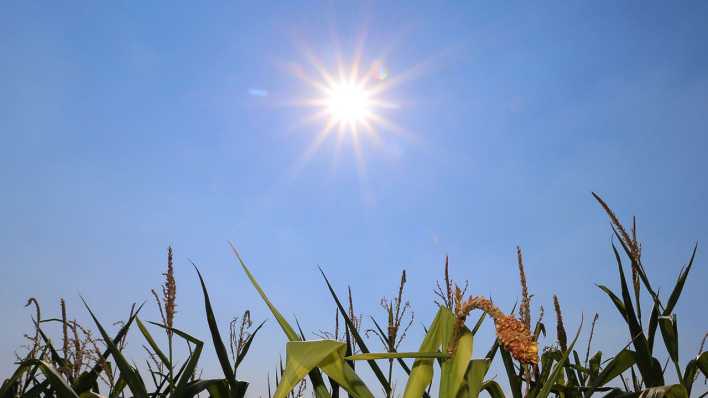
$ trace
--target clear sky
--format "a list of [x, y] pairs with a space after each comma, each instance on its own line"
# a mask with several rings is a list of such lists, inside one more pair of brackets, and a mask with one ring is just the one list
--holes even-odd
[[[225, 330], [228, 318], [250, 307], [256, 320], [271, 318], [229, 253], [227, 240], [234, 241], [281, 312], [298, 317], [308, 333], [332, 327], [334, 309], [315, 267], [322, 265], [341, 292], [351, 284], [359, 311], [381, 317], [378, 298], [394, 293], [401, 268], [408, 271], [410, 299], [417, 319], [405, 348], [415, 349], [434, 311], [432, 291], [446, 253], [456, 278], [469, 280], [472, 293], [490, 295], [506, 309], [519, 297], [515, 245], [525, 249], [529, 288], [549, 316], [553, 292], [559, 294], [570, 330], [600, 311], [596, 344], [610, 353], [627, 342], [627, 330], [612, 305], [594, 283], [618, 287], [607, 219], [589, 193], [599, 191], [625, 221], [637, 215], [647, 271], [666, 293], [695, 241], [708, 242], [708, 164], [708, 2], [560, 2], [540, 4], [482, 2], [389, 2], [383, 3], [215, 2], [202, 6], [184, 2], [37, 3], [4, 1], [0, 6], [0, 312], [0, 377], [9, 374], [13, 352], [30, 326], [30, 311], [22, 307], [30, 295], [38, 298], [47, 316], [58, 314], [58, 297], [66, 297], [71, 317], [87, 320], [78, 295], [83, 294], [106, 323], [124, 318], [131, 303], [150, 299], [149, 290], [161, 284], [167, 245], [175, 247], [178, 294], [177, 325], [209, 341], [198, 284], [188, 258], [200, 264]], [[364, 34], [361, 64], [382, 63], [392, 84], [385, 97], [399, 106], [381, 112], [401, 129], [378, 131], [379, 141], [359, 133], [360, 159], [349, 135], [339, 145], [332, 135], [305, 158], [323, 123], [301, 123], [314, 109], [292, 105], [316, 91], [292, 72], [296, 65], [314, 77], [308, 52], [332, 71], [338, 54], [348, 64]], [[682, 360], [694, 355], [708, 326], [705, 252], [700, 245], [697, 262], [678, 308]], [[252, 393], [261, 392], [267, 369], [273, 369], [286, 340], [271, 319], [253, 347], [241, 377], [254, 383]], [[492, 326], [487, 325], [477, 340], [476, 355], [483, 355], [491, 343]], [[220, 375], [211, 347], [202, 361], [205, 375]], [[139, 334], [129, 336], [134, 359], [141, 359]], [[150, 302], [143, 317], [156, 320], [157, 312]]]

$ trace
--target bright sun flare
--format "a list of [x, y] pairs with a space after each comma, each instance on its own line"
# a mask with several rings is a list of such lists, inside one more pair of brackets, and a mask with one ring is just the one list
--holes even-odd
[[387, 110], [396, 109], [396, 105], [384, 99], [383, 95], [390, 87], [393, 81], [388, 78], [388, 74], [381, 61], [372, 63], [368, 68], [363, 68], [358, 61], [348, 66], [341, 65], [334, 71], [329, 71], [318, 62], [313, 62], [318, 75], [313, 77], [300, 73], [300, 77], [314, 88], [315, 96], [299, 102], [306, 106], [315, 108], [316, 113], [308, 117], [307, 121], [324, 121], [323, 126], [315, 141], [316, 147], [328, 136], [335, 135], [339, 141], [345, 136], [351, 136], [355, 138], [363, 133], [375, 140], [380, 139], [379, 134], [384, 130], [396, 130], [395, 126], [383, 116]]
[[354, 54], [354, 61], [349, 64], [343, 63], [340, 58], [334, 68], [327, 67], [310, 53], [306, 53], [310, 68], [293, 65], [292, 72], [310, 87], [309, 96], [294, 101], [295, 105], [311, 108], [313, 112], [304, 117], [298, 124], [319, 126], [311, 142], [298, 161], [295, 169], [299, 170], [327, 141], [333, 142], [335, 164], [342, 148], [350, 148], [355, 156], [358, 172], [364, 177], [366, 167], [365, 162], [364, 149], [383, 148], [394, 137], [386, 133], [393, 133], [397, 137], [406, 132], [387, 117], [400, 107], [388, 99], [392, 89], [410, 76], [406, 71], [391, 77], [383, 59], [376, 60], [367, 65], [362, 64], [361, 50]]
[[326, 91], [326, 109], [332, 121], [338, 124], [347, 126], [351, 128], [355, 128], [360, 124], [369, 122], [372, 104], [370, 99], [370, 95], [362, 84], [347, 81], [337, 82], [328, 87]]

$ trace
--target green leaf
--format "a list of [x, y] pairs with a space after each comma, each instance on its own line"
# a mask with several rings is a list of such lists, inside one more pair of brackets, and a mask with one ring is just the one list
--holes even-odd
[[654, 366], [645, 335], [636, 317], [633, 307], [620, 256], [614, 244], [611, 245], [616, 258], [620, 280], [623, 301], [625, 306], [626, 320], [630, 334], [637, 356], [637, 364], [645, 384], [650, 387], [663, 385], [663, 377], [661, 373], [661, 369]]
[[486, 318], [487, 314], [484, 312], [482, 312], [482, 313], [473, 327], [471, 331], [473, 335], [476, 335], [477, 332], [480, 328]]
[[699, 367], [702, 363], [702, 367], [701, 371], [704, 376], [708, 376], [706, 370], [708, 370], [708, 352], [704, 352], [695, 358], [693, 358], [687, 365], [684, 374], [684, 378], [683, 383], [687, 390], [690, 396], [692, 386], [696, 378]]
[[231, 247], [239, 262], [247, 276], [273, 315], [290, 341], [299, 341], [302, 339], [277, 309], [271, 302], [246, 265], [233, 245]]
[[322, 340], [318, 341], [291, 341], [286, 344], [286, 367], [273, 398], [285, 398], [305, 376], [315, 368], [319, 368], [339, 385], [353, 395], [359, 398], [373, 398], [373, 394], [369, 391], [361, 380], [345, 362], [346, 343], [330, 340]]
[[186, 387], [195, 371], [201, 353], [203, 348], [203, 342], [184, 332], [175, 328], [170, 328], [163, 324], [152, 322], [148, 322], [166, 330], [170, 330], [175, 334], [193, 344], [195, 347], [191, 353], [181, 372], [174, 391], [174, 395], [181, 398], [185, 396]]
[[688, 263], [685, 268], [682, 269], [678, 276], [677, 281], [667, 302], [667, 304], [663, 315], [668, 315], [672, 313], [675, 306], [676, 305], [681, 294], [686, 280], [689, 272], [690, 272], [695, 256], [697, 249], [697, 242], [694, 246], [691, 256]]
[[658, 303], [654, 303], [650, 317], [649, 321], [647, 339], [650, 352], [653, 353], [654, 343], [657, 327], [658, 329], [658, 318], [660, 315], [660, 311]]
[[659, 325], [664, 342], [670, 357], [673, 362], [677, 364], [678, 362], [678, 333], [677, 329], [676, 314], [672, 316], [662, 316], [658, 318]]
[[[229, 243], [233, 252], [237, 258], [241, 266], [254, 287], [268, 307], [286, 335], [289, 341], [294, 342], [302, 341], [300, 337], [282, 315], [271, 302], [250, 271], [234, 246], [230, 243]], [[313, 369], [310, 374], [310, 378], [317, 398], [329, 398], [329, 394], [322, 378], [321, 374], [318, 369]]]
[[[443, 362], [441, 368], [441, 374], [439, 392], [439, 397], [456, 397], [465, 382], [465, 376], [471, 359], [473, 347], [473, 333], [467, 328], [463, 326], [455, 351], [451, 357]], [[449, 343], [446, 338], [442, 340], [442, 349], [445, 350]], [[455, 321], [451, 318], [448, 325], [450, 329], [454, 328]], [[445, 334], [452, 336], [454, 330], [451, 330]]]
[[620, 298], [615, 295], [610, 289], [603, 285], [597, 285], [600, 289], [604, 291], [610, 298], [624, 319], [626, 320], [627, 318], [626, 310], [624, 304]]
[[170, 361], [167, 357], [161, 350], [147, 329], [144, 325], [139, 318], [136, 318], [136, 323], [140, 331], [143, 335], [153, 351], [154, 351], [164, 365], [168, 367], [171, 367]]
[[49, 383], [56, 392], [59, 397], [64, 398], [79, 398], [78, 394], [70, 386], [61, 375], [57, 369], [49, 362], [36, 359], [23, 362], [22, 366], [30, 367], [31, 366], [38, 366], [49, 382]]
[[569, 355], [572, 351], [575, 344], [580, 334], [582, 326], [582, 320], [581, 324], [577, 331], [575, 336], [568, 348], [563, 354], [561, 358], [558, 362], [554, 367], [549, 377], [545, 382], [539, 393], [536, 396], [536, 398], [546, 398], [550, 392], [552, 388], [562, 374], [562, 371]]
[[[478, 398], [480, 391], [484, 388], [483, 380], [487, 373], [491, 363], [490, 359], [472, 359], [469, 363], [465, 376], [465, 389], [458, 393], [458, 398]], [[490, 395], [494, 396], [491, 392]]]
[[[103, 362], [110, 366], [110, 363], [106, 362], [110, 355], [110, 349], [106, 349], [101, 356], [102, 360], [99, 360], [90, 371], [82, 373], [72, 385], [73, 389], [79, 394], [92, 388], [97, 383], [100, 373], [104, 371], [111, 372], [111, 369], [103, 369]], [[136, 311], [133, 311], [134, 307], [132, 307], [128, 320], [120, 329], [112, 341], [114, 346], [117, 346], [127, 333], [133, 321], [142, 308], [142, 304]]]
[[512, 393], [513, 398], [522, 398], [521, 385], [521, 378], [516, 374], [516, 370], [514, 366], [513, 360], [511, 354], [507, 350], [500, 346], [500, 351], [502, 358], [503, 363], [507, 374], [510, 389]]
[[[208, 379], [206, 380], [198, 380], [190, 383], [186, 386], [183, 394], [187, 398], [195, 397], [204, 390], [208, 391], [211, 398], [230, 398], [230, 384], [224, 379]], [[237, 381], [237, 391], [233, 395], [234, 398], [242, 398], [249, 384], [245, 382]]]
[[[428, 358], [417, 358], [414, 363], [404, 391], [403, 398], [420, 398], [426, 390], [427, 386], [432, 383], [434, 359]], [[436, 351], [441, 344], [443, 328], [443, 324], [451, 321], [454, 322], [454, 316], [445, 308], [441, 307], [429, 328], [418, 351], [421, 352], [429, 352]]]
[[[348, 329], [361, 351], [365, 354], [370, 352], [363, 339], [356, 329], [354, 324], [347, 313], [347, 312], [336, 294], [331, 284], [321, 268], [319, 269], [330, 292], [340, 312], [344, 319]], [[368, 363], [373, 372], [387, 394], [391, 391], [391, 388], [386, 377], [378, 365], [374, 360], [369, 360]], [[399, 362], [405, 364], [401, 359]]]
[[553, 367], [554, 361], [558, 361], [562, 356], [559, 350], [555, 349], [551, 349], [544, 352], [541, 356], [541, 372], [539, 376], [537, 385], [537, 389], [540, 390], [542, 384], [550, 377], [551, 371]]
[[[623, 350], [612, 359], [597, 376], [591, 376], [589, 386], [594, 389], [605, 385], [628, 369], [636, 363], [636, 353], [629, 350]], [[594, 365], [591, 360], [591, 367], [596, 365]], [[601, 359], [598, 357], [597, 362]]]
[[584, 368], [581, 361], [577, 350], [573, 350], [573, 358], [575, 362], [573, 367], [577, 373], [577, 377], [579, 380], [581, 386], [585, 386], [587, 380], [589, 376], [589, 369]]
[[697, 358], [698, 367], [701, 371], [704, 376], [704, 377], [708, 377], [708, 352], [704, 352]]
[[148, 398], [148, 396], [145, 385], [137, 370], [131, 366], [111, 339], [82, 296], [81, 298], [85, 306], [95, 323], [108, 349], [116, 361], [116, 363], [128, 386], [135, 398]]
[[114, 386], [109, 393], [109, 397], [112, 398], [117, 398], [121, 396], [123, 391], [127, 385], [125, 377], [124, 378], [122, 374], [120, 374]]
[[206, 286], [202, 276], [196, 265], [192, 263], [198, 275], [203, 293], [205, 310], [207, 318], [208, 325], [216, 353], [226, 381], [228, 384], [231, 390], [236, 390], [237, 386], [234, 371], [231, 366], [227, 351], [220, 334], [216, 320], [213, 311]]
[[489, 394], [491, 398], [505, 398], [504, 392], [498, 383], [492, 380], [488, 381], [486, 381], [482, 386], [482, 390], [487, 391]]
[[265, 323], [263, 320], [254, 330], [247, 339], [243, 346], [242, 350], [237, 356], [234, 367], [234, 373], [236, 372], [239, 366], [249, 351], [251, 345], [256, 335]]
[[592, 380], [594, 376], [596, 379], [599, 374], [602, 355], [602, 351], [598, 351], [589, 361], [590, 372], [591, 376], [591, 380]]

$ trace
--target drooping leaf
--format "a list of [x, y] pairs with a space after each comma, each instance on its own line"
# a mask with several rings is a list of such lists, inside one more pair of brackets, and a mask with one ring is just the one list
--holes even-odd
[[613, 292], [610, 289], [603, 285], [597, 285], [600, 289], [604, 291], [610, 298], [622, 316], [625, 320], [627, 319], [627, 315], [625, 306], [621, 299]]
[[286, 348], [287, 353], [285, 370], [273, 398], [285, 398], [305, 376], [315, 368], [319, 368], [340, 386], [351, 394], [359, 398], [374, 398], [363, 382], [346, 363], [344, 357], [347, 348], [345, 343], [332, 340], [320, 340], [318, 341], [292, 341], [287, 343]]
[[[286, 335], [289, 341], [294, 342], [301, 341], [300, 337], [277, 309], [271, 302], [248, 268], [238, 252], [234, 246], [230, 244], [232, 251], [237, 258], [242, 268], [251, 282], [252, 284], [266, 304]], [[329, 398], [329, 393], [325, 385], [321, 374], [318, 369], [314, 368], [309, 374], [317, 398]]]
[[505, 398], [505, 395], [500, 385], [496, 381], [490, 380], [485, 382], [482, 386], [482, 390], [488, 392], [491, 398]]
[[678, 335], [676, 319], [675, 313], [673, 316], [663, 316], [659, 317], [659, 324], [662, 336], [668, 353], [671, 359], [674, 363], [678, 364]]
[[[604, 386], [609, 382], [624, 372], [636, 363], [636, 353], [629, 350], [624, 350], [619, 353], [595, 376], [591, 376], [589, 384], [590, 388], [595, 388]], [[591, 362], [591, 368], [596, 365]], [[599, 356], [596, 363], [599, 362]]]
[[695, 358], [693, 358], [687, 365], [684, 374], [684, 379], [683, 383], [687, 390], [690, 395], [694, 381], [695, 381], [699, 367], [705, 378], [708, 377], [708, 352], [704, 352]]

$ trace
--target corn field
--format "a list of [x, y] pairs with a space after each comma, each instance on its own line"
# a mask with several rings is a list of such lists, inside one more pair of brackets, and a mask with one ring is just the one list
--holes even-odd
[[[338, 296], [323, 270], [319, 270], [338, 314], [334, 332], [321, 332], [318, 340], [308, 340], [299, 325], [290, 324], [269, 298], [235, 247], [230, 246], [237, 262], [287, 338], [285, 362], [279, 363], [273, 378], [268, 377], [268, 398], [311, 396], [318, 398], [356, 397], [451, 398], [475, 398], [485, 394], [495, 398], [545, 398], [551, 395], [565, 398], [611, 397], [704, 397], [708, 365], [708, 353], [701, 350], [682, 367], [678, 347], [680, 338], [675, 310], [694, 262], [696, 246], [668, 294], [653, 284], [642, 263], [642, 251], [634, 221], [627, 229], [600, 196], [592, 193], [608, 217], [614, 234], [611, 249], [616, 260], [618, 288], [598, 285], [625, 321], [628, 345], [593, 352], [592, 341], [598, 315], [566, 330], [559, 298], [553, 297], [554, 316], [549, 323], [541, 315], [532, 319], [522, 251], [517, 247], [521, 292], [517, 306], [508, 313], [498, 307], [490, 298], [468, 293], [468, 286], [450, 280], [446, 258], [443, 278], [434, 289], [437, 312], [433, 320], [423, 320], [426, 332], [416, 352], [400, 352], [399, 348], [413, 322], [413, 314], [404, 292], [408, 276], [403, 271], [396, 294], [380, 303], [386, 314], [385, 324], [371, 317], [372, 328], [363, 330], [363, 317], [355, 312], [351, 292]], [[210, 346], [215, 352], [224, 377], [203, 380], [197, 370], [206, 341], [174, 326], [177, 286], [174, 276], [173, 253], [169, 248], [162, 292], [151, 292], [162, 319], [152, 322], [140, 318], [142, 306], [133, 306], [116, 334], [111, 336], [83, 297], [82, 301], [94, 324], [90, 327], [69, 319], [63, 299], [59, 317], [44, 317], [37, 299], [30, 298], [26, 304], [33, 309], [33, 326], [22, 355], [17, 355], [16, 370], [1, 384], [0, 398], [125, 398], [190, 398], [197, 396], [219, 398], [238, 398], [249, 396], [249, 382], [236, 377], [264, 323], [254, 325], [249, 311], [230, 322], [228, 334], [219, 330], [204, 278], [195, 264], [194, 269], [203, 293], [205, 319], [210, 331]], [[131, 362], [123, 355], [129, 329], [139, 329], [145, 352], [144, 367]], [[486, 343], [487, 354], [479, 358], [472, 355], [476, 335], [482, 327], [493, 328], [496, 338]], [[506, 379], [490, 378], [488, 372], [493, 361], [499, 361], [506, 373]], [[555, 344], [542, 348], [537, 344], [541, 334], [555, 334]], [[406, 375], [402, 388], [395, 387], [391, 376], [394, 369]], [[663, 344], [669, 356], [663, 364], [655, 355], [656, 347]], [[361, 368], [374, 374], [374, 386], [361, 379]], [[187, 345], [187, 357], [177, 358], [175, 344]], [[584, 329], [590, 337], [583, 348], [577, 340]], [[164, 333], [168, 344], [160, 347], [154, 333]], [[371, 339], [381, 344], [382, 352], [370, 349]], [[50, 328], [61, 336], [59, 343], [52, 342]], [[649, 298], [650, 308], [642, 308], [641, 294]], [[678, 381], [667, 385], [667, 379]]]

